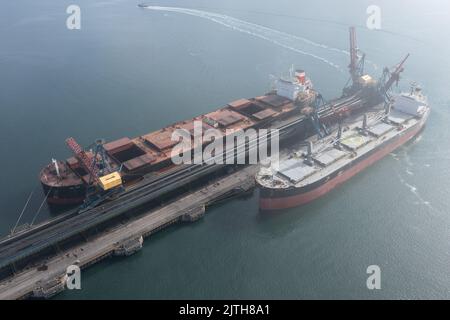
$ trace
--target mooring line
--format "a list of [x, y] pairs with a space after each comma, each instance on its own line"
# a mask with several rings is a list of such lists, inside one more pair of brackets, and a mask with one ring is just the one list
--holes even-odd
[[50, 188], [45, 197], [41, 203], [36, 214], [34, 216], [30, 224], [30, 226], [32, 226], [40, 212], [40, 211], [42, 208], [50, 193], [53, 187], [50, 187]]
[[34, 189], [30, 194], [26, 202], [18, 219], [14, 227], [11, 232], [11, 234], [13, 234], [18, 225], [19, 222], [23, 215], [34, 192]]

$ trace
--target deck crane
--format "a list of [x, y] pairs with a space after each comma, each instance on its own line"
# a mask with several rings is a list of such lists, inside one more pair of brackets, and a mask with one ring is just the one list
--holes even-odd
[[86, 199], [82, 206], [81, 205], [79, 213], [94, 207], [122, 189], [122, 181], [120, 173], [116, 171], [113, 172], [107, 160], [105, 151], [103, 147], [104, 141], [99, 139], [96, 142], [96, 148], [93, 156], [88, 155], [76, 141], [74, 138], [70, 137], [66, 139], [66, 143], [73, 153], [76, 158], [89, 175]]
[[320, 121], [319, 113], [319, 110], [328, 104], [320, 93], [316, 95], [316, 99], [314, 100], [313, 109], [309, 116], [310, 116], [311, 121], [319, 137], [322, 138], [328, 135], [329, 135], [329, 131], [326, 125]]
[[[344, 89], [344, 94], [347, 95], [351, 93], [360, 87], [360, 78], [364, 75], [365, 59], [365, 54], [360, 51], [357, 46], [356, 37], [356, 30], [354, 26], [349, 28], [350, 49], [349, 47], [350, 59], [350, 63], [348, 67], [349, 68], [350, 78], [347, 83]], [[349, 84], [351, 80], [351, 85]]]
[[396, 66], [392, 72], [391, 71], [388, 67], [384, 67], [383, 73], [379, 82], [379, 86], [378, 89], [380, 93], [386, 100], [386, 101], [390, 101], [390, 98], [389, 91], [394, 83], [395, 83], [397, 86], [400, 79], [400, 75], [404, 70], [404, 65], [406, 61], [409, 57], [408, 53], [405, 58]]
[[355, 27], [351, 26], [349, 30], [350, 42], [350, 62], [349, 69], [353, 84], [354, 85], [359, 83], [359, 79], [364, 73], [365, 58], [365, 54], [360, 52], [357, 46], [356, 39], [356, 32]]
[[410, 55], [408, 53], [403, 60], [396, 66], [392, 72], [390, 70], [387, 66], [384, 68], [383, 72], [378, 84], [378, 91], [380, 95], [381, 95], [385, 102], [385, 113], [389, 115], [390, 111], [392, 100], [389, 92], [394, 82], [398, 87], [398, 83], [400, 79], [400, 75], [404, 70], [404, 64]]
[[102, 139], [97, 139], [94, 144], [93, 147], [95, 150], [93, 160], [93, 166], [98, 168], [100, 175], [104, 175], [113, 171], [109, 162], [107, 157], [105, 148], [103, 146], [106, 140]]
[[89, 175], [89, 185], [93, 182], [98, 182], [99, 176], [99, 172], [98, 168], [95, 164], [94, 157], [89, 156], [76, 141], [73, 137], [66, 138], [66, 143], [73, 153], [75, 157], [80, 163], [81, 165], [86, 171]]

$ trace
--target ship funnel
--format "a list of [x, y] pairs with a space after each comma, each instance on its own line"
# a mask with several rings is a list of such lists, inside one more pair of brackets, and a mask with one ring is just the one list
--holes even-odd
[[302, 70], [299, 69], [295, 71], [295, 77], [298, 81], [300, 83], [303, 85], [305, 84], [306, 80], [306, 72], [303, 70]]

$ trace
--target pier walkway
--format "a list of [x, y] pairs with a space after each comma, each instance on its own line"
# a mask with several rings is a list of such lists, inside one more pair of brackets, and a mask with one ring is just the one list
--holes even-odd
[[54, 256], [32, 268], [23, 270], [11, 277], [4, 279], [0, 284], [0, 299], [18, 299], [32, 297], [42, 297], [47, 298], [63, 290], [65, 286], [64, 279], [67, 267], [76, 264], [82, 269], [112, 255], [129, 255], [139, 250], [142, 246], [142, 239], [173, 223], [180, 221], [194, 221], [202, 217], [206, 207], [221, 199], [247, 191], [254, 187], [254, 176], [257, 170], [257, 166], [250, 166], [212, 182], [206, 186], [162, 207], [155, 209], [124, 224], [120, 224], [109, 230], [94, 236], [87, 241], [77, 245]]

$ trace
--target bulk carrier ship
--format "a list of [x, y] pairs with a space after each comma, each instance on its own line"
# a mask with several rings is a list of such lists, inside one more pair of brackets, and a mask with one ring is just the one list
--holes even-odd
[[[393, 71], [386, 69], [381, 80], [377, 82], [363, 72], [365, 55], [360, 53], [356, 46], [355, 28], [351, 27], [350, 32], [350, 84], [346, 86], [341, 97], [328, 102], [324, 100], [320, 94], [314, 90], [312, 82], [303, 70], [291, 70], [288, 77], [277, 79], [274, 90], [264, 95], [253, 98], [236, 100], [217, 110], [188, 120], [179, 122], [156, 131], [131, 138], [126, 137], [107, 143], [100, 139], [85, 150], [72, 138], [65, 139], [74, 156], [64, 161], [54, 160], [42, 169], [39, 177], [48, 203], [52, 205], [82, 205], [82, 209], [92, 208], [104, 201], [125, 193], [131, 188], [144, 185], [148, 181], [155, 183], [159, 176], [164, 180], [164, 174], [178, 170], [179, 166], [173, 164], [171, 157], [172, 149], [179, 142], [171, 138], [176, 129], [186, 129], [190, 134], [195, 147], [194, 122], [200, 122], [203, 130], [214, 129], [219, 130], [225, 136], [232, 131], [261, 128], [289, 127], [289, 132], [283, 132], [283, 140], [295, 133], [297, 137], [305, 138], [316, 133], [320, 136], [328, 135], [328, 128], [340, 120], [382, 103], [388, 90], [399, 78], [405, 58]], [[204, 147], [211, 141], [202, 141]], [[224, 149], [224, 154], [230, 151]]]
[[327, 138], [321, 139], [316, 136], [308, 140], [297, 149], [281, 158], [278, 167], [261, 168], [256, 177], [260, 192], [260, 209], [265, 210], [276, 210], [290, 208], [308, 203], [324, 195], [418, 135], [426, 123], [430, 110], [426, 99], [419, 87], [413, 86], [411, 92], [398, 95], [394, 97], [392, 103], [387, 105], [386, 110], [377, 111], [375, 110], [362, 116], [349, 118], [342, 124]]
[[[184, 129], [190, 133], [192, 141], [192, 150], [182, 150], [194, 154], [196, 145], [195, 139], [194, 123], [201, 123], [201, 129], [204, 133], [208, 129], [220, 130], [224, 137], [234, 131], [261, 128], [268, 128], [273, 124], [300, 115], [300, 110], [309, 106], [316, 100], [317, 93], [313, 90], [311, 81], [303, 70], [297, 70], [289, 80], [281, 79], [276, 83], [276, 90], [266, 95], [248, 99], [241, 99], [228, 103], [226, 106], [212, 112], [179, 122], [156, 131], [131, 139], [127, 137], [106, 143], [101, 139], [85, 150], [72, 138], [67, 138], [66, 143], [73, 152], [74, 156], [64, 161], [54, 160], [43, 169], [40, 174], [40, 179], [48, 203], [62, 205], [79, 204], [84, 202], [88, 193], [99, 194], [110, 190], [123, 191], [120, 187], [132, 186], [140, 181], [147, 175], [157, 175], [176, 168], [172, 161], [172, 148], [180, 142], [172, 138], [174, 132], [178, 129]], [[291, 99], [287, 98], [285, 93], [291, 89]], [[202, 140], [204, 148], [210, 141]]]

